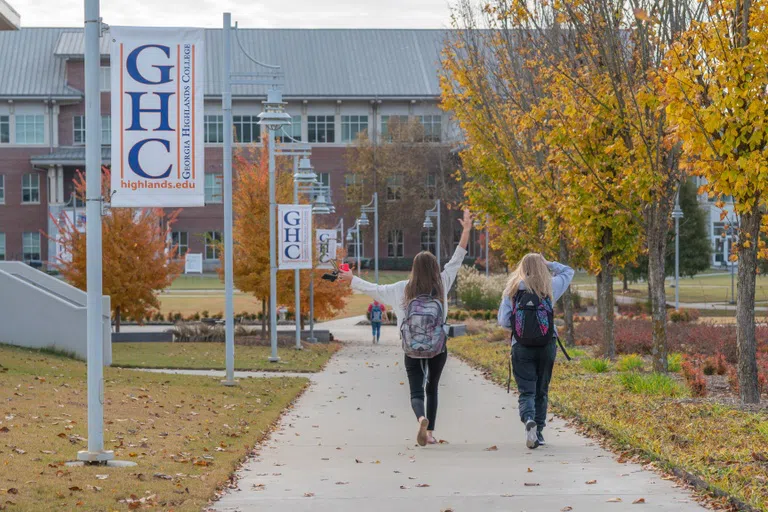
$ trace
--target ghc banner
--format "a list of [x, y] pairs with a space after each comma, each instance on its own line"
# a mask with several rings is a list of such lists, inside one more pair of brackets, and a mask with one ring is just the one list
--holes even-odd
[[333, 268], [331, 261], [336, 259], [337, 253], [337, 231], [333, 229], [316, 229], [316, 246], [318, 253], [318, 263], [317, 268], [324, 269], [329, 269]]
[[312, 205], [278, 205], [278, 223], [279, 251], [278, 269], [312, 269]]
[[176, 29], [133, 27], [111, 27], [112, 46], [111, 58], [112, 166], [112, 207], [181, 207], [204, 206], [204, 139], [203, 135], [204, 33], [203, 29]]

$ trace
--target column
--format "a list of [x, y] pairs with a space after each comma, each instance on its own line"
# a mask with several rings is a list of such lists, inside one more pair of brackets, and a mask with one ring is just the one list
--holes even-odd
[[47, 173], [47, 185], [48, 205], [57, 204], [57, 203], [56, 170], [54, 167], [49, 167]]
[[62, 165], [57, 165], [56, 173], [56, 177], [57, 197], [59, 203], [64, 203], [68, 200], [64, 196], [64, 170]]

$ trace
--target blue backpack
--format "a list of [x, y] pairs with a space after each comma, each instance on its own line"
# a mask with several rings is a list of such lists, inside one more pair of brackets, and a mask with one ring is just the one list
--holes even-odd
[[378, 304], [374, 304], [371, 311], [370, 316], [370, 321], [373, 322], [381, 322], [382, 320], [383, 313], [381, 308]]

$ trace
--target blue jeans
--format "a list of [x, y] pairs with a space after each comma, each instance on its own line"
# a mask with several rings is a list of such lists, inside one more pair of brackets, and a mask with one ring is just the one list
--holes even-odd
[[381, 329], [381, 322], [371, 322], [373, 336], [377, 341], [380, 339]]
[[515, 343], [512, 348], [512, 361], [514, 378], [517, 384], [519, 395], [519, 411], [521, 420], [524, 424], [528, 419], [534, 419], [540, 432], [546, 426], [546, 420], [548, 404], [548, 390], [557, 351], [557, 343], [555, 339], [546, 346], [542, 347], [529, 347], [523, 346], [519, 343]]

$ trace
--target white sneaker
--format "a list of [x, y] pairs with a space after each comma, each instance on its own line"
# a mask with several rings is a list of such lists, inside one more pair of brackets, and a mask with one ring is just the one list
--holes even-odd
[[533, 449], [537, 448], [540, 444], [538, 438], [537, 429], [537, 425], [535, 421], [529, 419], [525, 424], [526, 432], [526, 445], [529, 449]]

